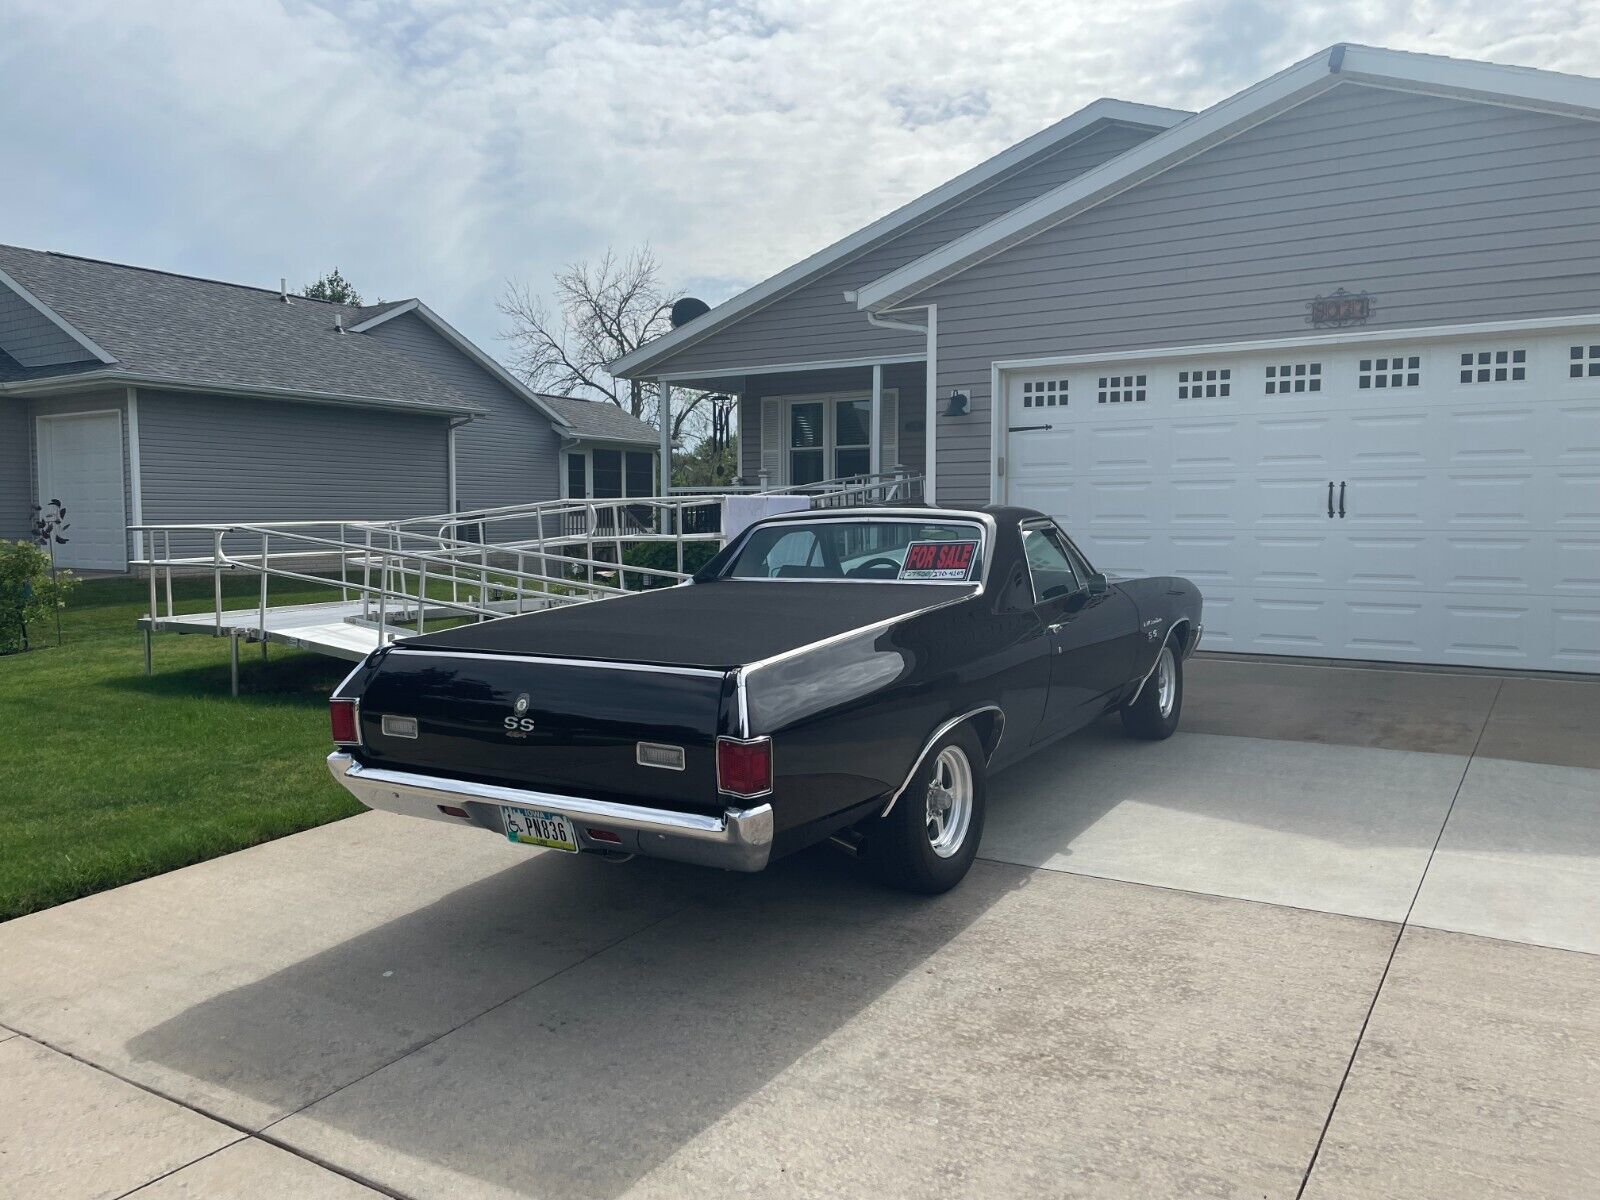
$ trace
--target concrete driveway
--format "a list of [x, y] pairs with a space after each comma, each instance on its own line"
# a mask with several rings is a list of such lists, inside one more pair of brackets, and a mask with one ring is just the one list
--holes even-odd
[[482, 834], [372, 813], [0, 926], [0, 1195], [26, 1197], [694, 1196], [1567, 1197], [1600, 1192], [1600, 683], [1206, 660], [1191, 663], [1185, 732], [1158, 746], [1128, 742], [1110, 725], [1081, 735], [995, 780], [982, 858], [960, 890], [932, 901], [881, 891], [826, 849], [747, 878], [642, 861], [620, 866], [516, 849]]

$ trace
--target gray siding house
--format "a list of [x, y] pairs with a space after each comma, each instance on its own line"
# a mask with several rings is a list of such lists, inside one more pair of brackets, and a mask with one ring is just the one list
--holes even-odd
[[327, 519], [385, 519], [528, 503], [565, 495], [569, 459], [584, 458], [587, 481], [652, 473], [656, 432], [611, 406], [533, 393], [417, 299], [355, 308], [265, 290], [59, 254], [0, 245], [0, 538], [26, 537], [33, 503], [59, 497], [68, 507], [73, 529], [60, 561], [84, 569], [123, 570], [140, 552], [128, 524], [262, 522]]
[[875, 432], [865, 455], [873, 468], [917, 470], [938, 504], [1019, 503], [1056, 515], [1106, 571], [1186, 574], [1205, 590], [1207, 646], [1263, 653], [1600, 673], [1600, 79], [1346, 45], [1331, 47], [1195, 115], [1102, 100], [613, 364], [620, 375], [740, 394], [745, 473], [784, 483], [858, 467], [863, 410]]

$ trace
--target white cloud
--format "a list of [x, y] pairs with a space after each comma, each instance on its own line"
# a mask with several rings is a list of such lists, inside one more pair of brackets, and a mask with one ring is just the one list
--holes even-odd
[[0, 239], [270, 285], [283, 273], [297, 286], [336, 264], [372, 297], [420, 294], [492, 349], [498, 323], [492, 303], [507, 276], [542, 285], [561, 262], [651, 240], [673, 281], [690, 281], [712, 300], [765, 276], [1102, 94], [1187, 108], [1205, 105], [1320, 47], [1341, 39], [1583, 72], [1600, 52], [1600, 6], [1572, 1], [1523, 9], [1508, 23], [1504, 4], [1359, 0], [1295, 7], [1259, 0], [780, 0], [585, 5], [512, 0], [321, 3], [8, 0], [0, 25], [0, 134], [11, 177], [0, 189]]

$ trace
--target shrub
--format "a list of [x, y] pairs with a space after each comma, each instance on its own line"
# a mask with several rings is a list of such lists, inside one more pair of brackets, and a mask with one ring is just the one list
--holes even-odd
[[30, 627], [36, 632], [43, 622], [66, 606], [67, 597], [80, 581], [69, 570], [52, 573], [50, 556], [47, 551], [28, 542], [0, 542], [0, 655], [28, 649]]

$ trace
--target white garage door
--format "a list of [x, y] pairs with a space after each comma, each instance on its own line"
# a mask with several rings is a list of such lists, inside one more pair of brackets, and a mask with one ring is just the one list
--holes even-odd
[[127, 566], [121, 414], [116, 412], [39, 417], [36, 421], [40, 505], [58, 500], [65, 506], [70, 527], [63, 531], [68, 543], [55, 547], [58, 564], [82, 569], [123, 570]]
[[1006, 500], [1050, 512], [1072, 531], [1101, 569], [1130, 574], [1173, 573], [1193, 579], [1205, 594], [1206, 647], [1258, 653], [1600, 672], [1600, 329], [1565, 334], [1490, 334], [1464, 339], [1356, 344], [1189, 357], [1156, 356], [1006, 373]]

